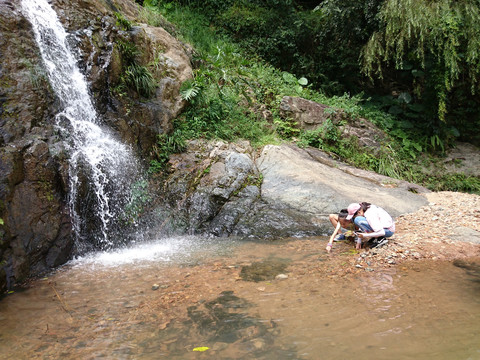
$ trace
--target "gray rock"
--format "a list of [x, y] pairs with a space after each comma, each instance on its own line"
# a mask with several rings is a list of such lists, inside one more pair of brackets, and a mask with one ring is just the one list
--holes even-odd
[[[181, 203], [185, 205], [174, 210], [176, 214], [183, 213], [191, 233], [206, 233], [217, 236], [237, 236], [245, 238], [278, 238], [323, 235], [331, 232], [328, 214], [337, 212], [352, 202], [367, 201], [383, 207], [394, 216], [415, 211], [428, 203], [426, 198], [418, 194], [427, 190], [420, 187], [365, 171], [357, 172], [347, 165], [332, 161], [326, 161], [326, 154], [314, 149], [301, 149], [295, 146], [285, 145], [277, 146], [269, 145], [264, 147], [259, 156], [247, 146], [236, 148], [236, 144], [214, 143], [204, 143], [196, 141], [191, 143], [186, 153], [173, 156], [170, 161], [172, 172], [166, 182], [171, 203]], [[179, 188], [191, 190], [186, 194], [177, 192]], [[417, 193], [411, 193], [410, 188], [415, 188]], [[382, 186], [388, 180], [389, 186]]]
[[330, 213], [336, 213], [342, 208], [346, 208], [349, 203], [365, 201], [375, 204], [384, 208], [393, 216], [415, 211], [428, 203], [424, 197], [400, 187], [385, 187], [380, 184], [348, 172], [348, 167], [344, 169], [330, 166], [318, 161], [310, 155], [308, 151], [292, 146], [275, 146], [269, 145], [264, 148], [258, 161], [259, 171], [263, 174], [262, 197], [265, 201], [274, 204], [280, 203], [288, 206], [288, 208], [297, 210], [312, 218], [324, 219]]
[[474, 230], [470, 228], [462, 226], [453, 229], [452, 234], [448, 237], [452, 240], [455, 241], [468, 242], [476, 244], [480, 244], [480, 232]]

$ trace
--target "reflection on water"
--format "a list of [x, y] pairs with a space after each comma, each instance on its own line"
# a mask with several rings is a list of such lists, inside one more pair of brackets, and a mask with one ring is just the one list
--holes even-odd
[[[479, 261], [470, 261], [463, 268], [446, 262], [419, 262], [385, 270], [331, 279], [315, 269], [318, 264], [318, 253], [289, 253], [273, 244], [233, 243], [229, 240], [210, 240], [191, 237], [171, 239], [136, 247], [78, 259], [49, 277], [36, 282], [27, 290], [9, 295], [0, 301], [0, 359], [11, 359], [236, 359], [480, 359], [480, 286], [472, 270]], [[240, 269], [274, 257], [288, 260], [288, 280], [242, 281]], [[192, 350], [208, 346], [205, 352]], [[328, 264], [329, 259], [322, 258], [322, 264]], [[152, 290], [152, 284], [158, 284], [158, 290]]]

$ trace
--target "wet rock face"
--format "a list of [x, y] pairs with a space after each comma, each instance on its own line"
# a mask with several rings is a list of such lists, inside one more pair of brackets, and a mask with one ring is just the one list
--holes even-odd
[[0, 5], [0, 52], [2, 59], [0, 67], [0, 220], [0, 289], [11, 286], [32, 274], [39, 273], [65, 262], [69, 257], [73, 243], [70, 234], [70, 225], [65, 200], [65, 188], [60, 169], [64, 166], [60, 157], [51, 156], [50, 147], [59, 141], [55, 138], [52, 120], [56, 107], [56, 102], [47, 80], [31, 30], [30, 24], [21, 14], [19, 1], [10, 1]]
[[2, 170], [1, 183], [2, 215], [4, 230], [0, 253], [3, 261], [2, 285], [8, 285], [12, 286], [32, 273], [40, 273], [63, 263], [69, 259], [73, 245], [70, 222], [65, 201], [66, 194], [59, 173], [60, 163], [55, 159], [49, 156], [49, 146], [43, 139], [35, 139], [24, 144], [23, 148], [18, 151], [12, 146], [5, 148], [0, 159], [0, 166]]

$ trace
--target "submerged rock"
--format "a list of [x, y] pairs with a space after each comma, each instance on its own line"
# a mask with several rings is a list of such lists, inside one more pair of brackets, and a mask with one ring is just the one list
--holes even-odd
[[289, 260], [281, 259], [267, 259], [260, 262], [255, 262], [250, 265], [242, 267], [240, 274], [241, 278], [246, 281], [252, 281], [256, 282], [261, 281], [277, 279], [285, 279], [289, 277], [283, 273], [288, 265]]

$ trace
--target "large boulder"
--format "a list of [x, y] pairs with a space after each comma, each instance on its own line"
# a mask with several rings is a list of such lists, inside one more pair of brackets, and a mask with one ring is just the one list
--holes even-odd
[[[329, 158], [327, 154], [313, 148], [303, 149], [290, 145], [267, 145], [258, 153], [245, 142], [234, 144], [195, 141], [190, 143], [186, 153], [173, 156], [170, 161], [171, 173], [165, 183], [170, 211], [165, 211], [165, 203], [157, 214], [163, 215], [155, 222], [164, 226], [169, 222], [182, 225], [176, 230], [192, 233], [206, 233], [216, 236], [240, 236], [246, 238], [262, 238], [271, 239], [295, 236], [325, 235], [331, 231], [328, 215], [348, 206], [352, 202], [367, 201], [383, 207], [395, 217], [401, 214], [412, 212], [428, 202], [420, 193], [429, 191], [417, 185], [379, 175], [371, 172], [358, 170]], [[162, 230], [157, 228], [156, 233]]]
[[[124, 116], [120, 117], [118, 111], [113, 114], [123, 138], [132, 144], [136, 144], [143, 154], [147, 155], [156, 141], [156, 135], [163, 133], [167, 133], [172, 130], [172, 120], [178, 116], [186, 104], [180, 95], [181, 84], [192, 77], [192, 70], [188, 53], [188, 48], [177, 40], [164, 29], [143, 24], [133, 27], [129, 35], [132, 42], [136, 44], [137, 48], [142, 49], [139, 59], [140, 64], [147, 65], [157, 83], [157, 87], [154, 96], [147, 101], [138, 99], [134, 101], [130, 98], [129, 103], [124, 99], [116, 99], [123, 101], [123, 105], [115, 108]], [[111, 82], [115, 83], [120, 80], [111, 73]], [[111, 68], [115, 67], [114, 61]]]
[[325, 161], [329, 157], [317, 148], [301, 149], [295, 146], [278, 146], [268, 145], [263, 150], [257, 162], [259, 170], [263, 175], [262, 198], [272, 204], [288, 204], [289, 208], [324, 219], [327, 214], [337, 212], [342, 208], [346, 208], [349, 203], [366, 201], [383, 207], [393, 216], [411, 212], [415, 210], [426, 203], [426, 199], [418, 194], [429, 190], [417, 185], [379, 175], [368, 171], [357, 171], [349, 166], [333, 160]]
[[307, 130], [315, 130], [321, 128], [328, 120], [337, 126], [342, 135], [346, 137], [355, 137], [358, 141], [359, 145], [367, 147], [373, 150], [380, 148], [383, 142], [387, 139], [387, 135], [381, 130], [365, 118], [350, 118], [343, 110], [335, 109], [326, 105], [298, 97], [284, 96], [280, 104], [280, 114], [284, 119], [292, 121], [297, 128]]

